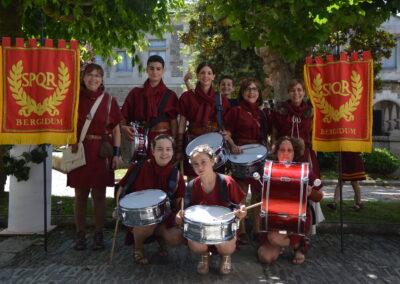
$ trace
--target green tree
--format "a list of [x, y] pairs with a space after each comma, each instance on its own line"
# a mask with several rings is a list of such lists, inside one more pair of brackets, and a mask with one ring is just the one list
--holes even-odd
[[[264, 71], [272, 78], [276, 99], [281, 100], [286, 98], [286, 88], [288, 79], [296, 75], [296, 71], [300, 70], [305, 56], [317, 55], [323, 52], [334, 53], [338, 45], [344, 44], [347, 51], [359, 51], [371, 48], [374, 60], [380, 60], [382, 56], [390, 55], [390, 50], [394, 43], [388, 33], [377, 32], [377, 28], [392, 14], [396, 12], [399, 6], [399, 0], [373, 0], [308, 0], [304, 1], [286, 0], [275, 0], [269, 1], [259, 0], [226, 1], [208, 0], [205, 14], [224, 24], [232, 39], [240, 42], [242, 48], [257, 48], [257, 54], [264, 59]], [[369, 46], [372, 40], [377, 46]]]
[[206, 14], [206, 7], [212, 2], [209, 0], [201, 0], [188, 5], [186, 11], [186, 20], [189, 26], [189, 30], [180, 35], [180, 40], [187, 45], [187, 53], [192, 56], [191, 67], [193, 69], [200, 63], [204, 61], [211, 62], [215, 67], [217, 76], [215, 82], [219, 82], [222, 75], [231, 75], [235, 80], [237, 94], [239, 84], [244, 78], [253, 77], [263, 82], [265, 75], [262, 69], [263, 65], [260, 59], [254, 52], [254, 48], [250, 47], [244, 49], [240, 47], [240, 42], [231, 39], [225, 19], [216, 20], [210, 15]]
[[[161, 37], [164, 32], [170, 29], [171, 19], [171, 10], [183, 8], [184, 0], [166, 0], [162, 1], [156, 0], [121, 0], [117, 1], [103, 0], [0, 0], [0, 36], [19, 37], [27, 37], [41, 38], [43, 25], [45, 38], [72, 40], [77, 40], [83, 45], [90, 46], [90, 51], [83, 54], [84, 58], [91, 57], [93, 53], [108, 58], [118, 59], [113, 48], [126, 48], [128, 53], [132, 54], [132, 64], [138, 63], [141, 68], [141, 63], [136, 52], [145, 48], [147, 44], [143, 37], [148, 33]], [[0, 194], [4, 189], [5, 177], [2, 158], [9, 150], [4, 146], [0, 146]]]

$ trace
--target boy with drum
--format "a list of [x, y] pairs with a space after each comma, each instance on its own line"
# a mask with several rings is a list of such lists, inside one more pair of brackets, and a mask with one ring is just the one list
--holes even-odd
[[[134, 240], [134, 261], [138, 264], [148, 264], [149, 262], [145, 255], [144, 247], [144, 243], [149, 241], [152, 236], [160, 237], [166, 244], [176, 246], [184, 243], [182, 232], [175, 224], [175, 216], [174, 212], [178, 212], [179, 205], [185, 193], [185, 183], [182, 175], [178, 170], [174, 171], [172, 160], [174, 152], [174, 141], [172, 137], [168, 135], [163, 134], [154, 138], [151, 145], [152, 155], [150, 159], [131, 165], [123, 179], [120, 182], [120, 187], [117, 194], [117, 207], [123, 199], [119, 200], [122, 196], [132, 192], [144, 191], [144, 195], [148, 189], [158, 189], [163, 191], [169, 196], [172, 212], [164, 218], [162, 222], [145, 226], [127, 227], [129, 232], [126, 239], [127, 246], [132, 243], [132, 236]], [[164, 246], [160, 246], [160, 255], [166, 255], [167, 253]], [[132, 182], [131, 176], [135, 170], [137, 174]], [[134, 203], [132, 207], [137, 208], [141, 206]], [[157, 204], [161, 200], [154, 200], [153, 204]]]
[[[146, 70], [148, 77], [142, 87], [133, 88], [129, 93], [122, 107], [122, 112], [124, 119], [121, 124], [121, 130], [123, 135], [131, 142], [134, 138], [134, 128], [129, 124], [133, 122], [138, 122], [144, 129], [149, 131], [147, 139], [149, 146], [156, 135], [163, 134], [171, 135], [175, 139], [177, 131], [177, 105], [178, 99], [176, 93], [166, 87], [162, 79], [162, 77], [166, 70], [163, 58], [158, 55], [153, 55], [148, 58]], [[150, 147], [146, 154], [151, 155]]]
[[[245, 195], [236, 182], [231, 177], [219, 174], [214, 171], [213, 167], [215, 163], [215, 154], [211, 147], [207, 145], [198, 145], [192, 152], [190, 156], [190, 161], [194, 170], [198, 177], [191, 182], [193, 184], [188, 186], [185, 196], [185, 203], [190, 206], [199, 205], [209, 206], [205, 213], [211, 214], [213, 206], [226, 207], [235, 204], [238, 209], [234, 211], [237, 218], [242, 219], [246, 216], [247, 211], [244, 205], [240, 206], [240, 203], [243, 199]], [[236, 250], [236, 235], [233, 235], [231, 239], [227, 241], [221, 240], [221, 243], [215, 244], [216, 249], [221, 256], [220, 266], [219, 270], [221, 274], [229, 274], [232, 268], [231, 261], [231, 254]], [[197, 267], [198, 274], [207, 274], [209, 270], [209, 245], [188, 239], [188, 247], [194, 252], [200, 254], [200, 260]], [[183, 216], [188, 217], [181, 208], [176, 217], [176, 224], [183, 224]], [[227, 200], [224, 200], [221, 192], [225, 190]], [[200, 214], [202, 220], [205, 220], [205, 214]], [[192, 206], [186, 209], [188, 212]], [[221, 182], [221, 178], [225, 180]], [[216, 218], [220, 216], [213, 216]]]

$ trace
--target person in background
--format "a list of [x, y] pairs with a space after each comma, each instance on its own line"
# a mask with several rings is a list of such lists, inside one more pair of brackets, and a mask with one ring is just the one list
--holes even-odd
[[[101, 66], [92, 63], [87, 65], [82, 74], [82, 81], [80, 93], [78, 115], [78, 138], [88, 115], [97, 98], [104, 94], [99, 106], [93, 117], [83, 142], [85, 154], [86, 164], [68, 173], [67, 178], [67, 185], [75, 189], [74, 210], [75, 223], [77, 234], [76, 242], [74, 247], [77, 251], [86, 249], [86, 225], [87, 201], [90, 192], [94, 203], [95, 231], [93, 245], [93, 250], [104, 249], [103, 233], [106, 211], [106, 186], [114, 186], [114, 170], [119, 166], [120, 146], [120, 130], [119, 123], [123, 118], [117, 101], [107, 93], [104, 93], [103, 76], [104, 72]], [[113, 145], [113, 157], [109, 158], [101, 158], [99, 154], [103, 136], [105, 136], [107, 141]]]

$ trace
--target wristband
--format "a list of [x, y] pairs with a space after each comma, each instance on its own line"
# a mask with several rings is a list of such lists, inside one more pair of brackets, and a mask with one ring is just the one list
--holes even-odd
[[114, 146], [113, 147], [113, 156], [121, 156], [121, 151], [120, 147]]

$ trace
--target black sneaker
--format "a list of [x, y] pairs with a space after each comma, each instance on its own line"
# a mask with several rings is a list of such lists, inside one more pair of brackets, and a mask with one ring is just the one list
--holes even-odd
[[330, 202], [332, 203], [328, 203], [326, 206], [332, 210], [336, 210], [336, 203], [334, 202]]

